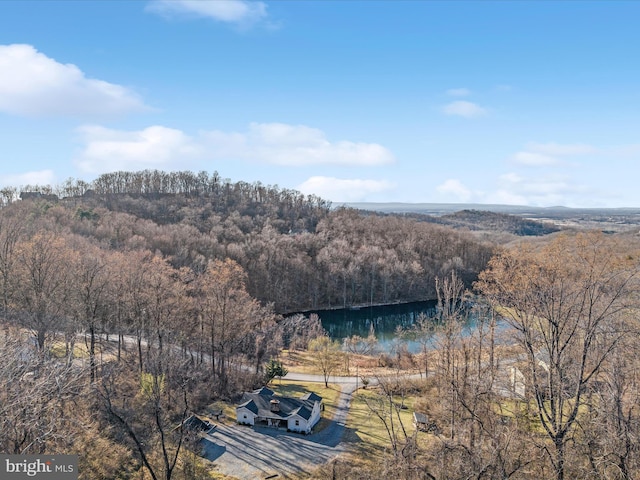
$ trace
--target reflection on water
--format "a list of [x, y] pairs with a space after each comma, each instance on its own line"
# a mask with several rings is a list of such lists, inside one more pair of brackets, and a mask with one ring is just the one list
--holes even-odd
[[[368, 336], [372, 326], [383, 351], [390, 351], [396, 339], [397, 327], [408, 329], [413, 325], [420, 314], [424, 314], [431, 317], [435, 314], [436, 301], [427, 302], [416, 302], [398, 305], [366, 307], [355, 309], [326, 310], [311, 312], [318, 314], [323, 326], [331, 338], [341, 342], [346, 338], [355, 335], [363, 337]], [[420, 349], [418, 342], [408, 342], [409, 351], [416, 352]]]

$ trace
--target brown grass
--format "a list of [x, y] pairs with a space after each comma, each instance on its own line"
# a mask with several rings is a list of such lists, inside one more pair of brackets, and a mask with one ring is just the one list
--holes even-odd
[[[423, 368], [424, 361], [421, 354], [417, 354], [413, 357], [415, 361], [413, 365], [409, 365], [401, 361], [401, 368], [385, 366], [385, 359], [382, 354], [373, 356], [367, 355], [363, 355], [349, 354], [344, 360], [343, 364], [336, 370], [335, 375], [342, 376], [355, 376], [356, 374], [360, 376], [386, 376], [399, 373], [404, 374], [418, 374]], [[311, 353], [307, 351], [287, 350], [286, 349], [281, 351], [279, 359], [288, 370], [288, 372], [309, 374], [322, 375], [322, 372], [314, 366], [313, 358]], [[388, 356], [387, 359], [394, 360]]]

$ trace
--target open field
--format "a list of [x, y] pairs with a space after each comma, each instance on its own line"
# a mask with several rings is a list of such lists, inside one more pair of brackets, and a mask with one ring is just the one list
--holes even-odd
[[[342, 364], [331, 375], [368, 377], [394, 375], [398, 373], [398, 369], [389, 367], [381, 366], [379, 357], [374, 355], [366, 355], [348, 354], [344, 359]], [[322, 375], [322, 371], [315, 366], [313, 360], [313, 354], [307, 351], [289, 350], [283, 350], [279, 358], [283, 365], [292, 373], [299, 373], [315, 375]], [[415, 367], [400, 370], [400, 374], [419, 374], [424, 362], [421, 353], [414, 354], [415, 362]], [[276, 384], [277, 380], [272, 383]]]

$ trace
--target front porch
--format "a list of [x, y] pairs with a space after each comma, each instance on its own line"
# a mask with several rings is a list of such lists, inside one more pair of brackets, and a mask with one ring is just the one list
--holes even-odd
[[282, 429], [287, 430], [287, 419], [268, 417], [263, 417], [257, 416], [255, 420], [255, 427], [264, 427], [269, 428]]

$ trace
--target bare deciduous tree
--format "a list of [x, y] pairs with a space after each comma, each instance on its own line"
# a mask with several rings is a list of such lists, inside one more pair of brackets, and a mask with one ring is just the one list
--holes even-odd
[[188, 434], [188, 428], [185, 422], [189, 415], [190, 378], [185, 369], [187, 365], [178, 359], [172, 352], [166, 350], [161, 354], [156, 350], [145, 364], [145, 371], [139, 372], [124, 363], [113, 365], [111, 369], [103, 375], [98, 391], [106, 421], [113, 426], [125, 436], [139, 456], [142, 463], [154, 480], [162, 479], [170, 480], [174, 474]]
[[7, 317], [9, 306], [9, 300], [13, 293], [13, 288], [11, 284], [11, 278], [15, 273], [16, 251], [16, 245], [24, 233], [24, 225], [22, 219], [16, 216], [10, 216], [6, 210], [0, 210], [0, 268], [1, 282], [0, 286], [2, 298], [2, 312], [4, 317]]
[[57, 329], [61, 329], [67, 317], [70, 288], [70, 272], [68, 268], [71, 262], [70, 250], [64, 238], [53, 233], [44, 232], [35, 234], [30, 240], [19, 243], [18, 249], [19, 267], [17, 270], [16, 307], [24, 321], [25, 325], [33, 331], [39, 349], [44, 351], [46, 339]]
[[524, 245], [501, 253], [490, 262], [487, 270], [482, 273], [477, 288], [489, 298], [515, 332], [515, 337], [525, 352], [538, 418], [552, 444], [549, 455], [558, 480], [564, 479], [567, 443], [575, 428], [586, 391], [595, 384], [601, 371], [626, 335], [630, 334], [628, 319], [636, 300], [632, 292], [637, 288], [638, 256], [629, 252], [613, 239], [608, 239], [601, 234], [592, 233], [573, 236], [562, 236], [539, 249]]
[[79, 419], [69, 407], [84, 393], [84, 376], [86, 372], [81, 368], [38, 355], [25, 339], [24, 333], [18, 329], [6, 329], [0, 336], [0, 451], [15, 454], [32, 454], [52, 451], [65, 444], [67, 436], [76, 429]]
[[328, 336], [323, 335], [309, 341], [308, 351], [312, 353], [312, 360], [315, 366], [322, 372], [324, 380], [325, 387], [328, 387], [328, 382], [331, 375], [332, 375], [342, 362], [342, 352], [339, 343], [331, 340]]

